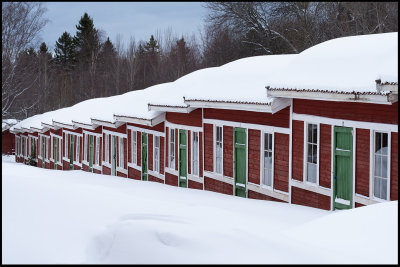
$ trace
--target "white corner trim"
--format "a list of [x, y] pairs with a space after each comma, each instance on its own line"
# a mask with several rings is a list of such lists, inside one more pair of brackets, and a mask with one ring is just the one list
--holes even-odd
[[129, 167], [139, 171], [143, 171], [142, 170], [141, 166], [139, 166], [133, 163], [129, 162], [127, 164], [128, 168]]
[[281, 191], [268, 189], [257, 184], [252, 183], [248, 182], [247, 187], [247, 189], [264, 195], [268, 196], [288, 202], [289, 200], [289, 194], [285, 192], [284, 193]]
[[327, 189], [322, 187], [311, 185], [292, 179], [291, 181], [291, 185], [295, 187], [299, 188], [316, 193], [331, 197], [331, 189]]
[[165, 127], [181, 129], [186, 130], [201, 132], [203, 132], [203, 128], [200, 126], [190, 126], [181, 124], [177, 124], [166, 121], [165, 122]]
[[296, 120], [305, 121], [315, 124], [320, 123], [325, 124], [329, 124], [333, 126], [340, 126], [344, 127], [357, 128], [375, 130], [389, 131], [394, 132], [398, 132], [398, 125], [396, 124], [379, 123], [371, 122], [357, 121], [341, 119], [336, 119], [325, 117], [305, 114], [301, 114], [293, 113], [292, 120]]
[[234, 178], [226, 176], [224, 176], [220, 174], [216, 174], [216, 173], [204, 170], [203, 176], [207, 176], [207, 178], [210, 178], [216, 180], [233, 185], [234, 185]]
[[120, 167], [116, 167], [116, 171], [127, 175], [128, 174], [128, 170]]
[[204, 183], [204, 178], [202, 177], [197, 176], [190, 174], [187, 175], [188, 180], [192, 180], [192, 181], [200, 183]]
[[112, 135], [117, 136], [123, 138], [127, 138], [127, 134], [125, 133], [121, 133], [112, 131], [106, 130], [103, 129], [103, 133]]
[[62, 132], [65, 133], [78, 136], [82, 137], [82, 134], [80, 133], [78, 133], [70, 131], [63, 129]]
[[137, 131], [142, 132], [149, 134], [151, 134], [155, 136], [158, 136], [165, 137], [165, 133], [163, 132], [156, 131], [138, 127], [137, 126], [127, 125], [127, 130]]
[[203, 123], [212, 124], [219, 126], [227, 126], [244, 128], [249, 129], [253, 129], [273, 133], [271, 132], [276, 132], [286, 134], [290, 134], [290, 128], [279, 127], [264, 125], [258, 124], [244, 123], [229, 121], [213, 119], [203, 119]]
[[165, 177], [164, 175], [157, 172], [151, 171], [153, 170], [149, 170], [147, 171], [148, 175], [149, 175], [153, 176], [157, 178], [165, 181]]
[[164, 171], [175, 176], [179, 176], [179, 172], [177, 170], [169, 168], [170, 167], [166, 167], [165, 166]]
[[[357, 194], [355, 194], [353, 199], [354, 199], [355, 202], [365, 205], [369, 205], [379, 203], [381, 202], [373, 199], [370, 199], [361, 195]], [[384, 202], [383, 200], [382, 202]]]

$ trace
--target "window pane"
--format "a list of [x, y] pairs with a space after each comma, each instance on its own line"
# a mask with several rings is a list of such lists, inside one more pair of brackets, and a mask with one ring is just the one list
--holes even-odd
[[317, 169], [316, 168], [316, 164], [311, 163], [307, 163], [307, 181], [314, 183], [316, 183], [316, 173]]
[[382, 168], [382, 157], [379, 155], [375, 155], [375, 176], [379, 176], [380, 177], [382, 173], [381, 166]]
[[308, 142], [311, 143], [312, 143], [312, 124], [308, 124]]
[[388, 134], [386, 133], [382, 133], [382, 145], [381, 154], [386, 155], [388, 154]]
[[381, 168], [382, 174], [381, 172], [381, 177], [383, 177], [387, 178], [388, 176], [387, 170], [388, 166], [388, 157], [386, 156], [381, 156]]
[[307, 157], [307, 162], [312, 162], [312, 145], [310, 144], [308, 144]]
[[380, 198], [383, 199], [387, 199], [387, 179], [381, 179], [381, 193]]
[[312, 160], [312, 162], [316, 164], [317, 162], [317, 145], [312, 145], [313, 150], [312, 155], [313, 162]]
[[381, 186], [381, 179], [376, 177], [375, 176], [374, 183], [374, 196], [380, 198], [381, 198], [380, 190]]
[[379, 151], [381, 147], [381, 133], [375, 133], [375, 152]]
[[317, 132], [317, 125], [315, 124], [313, 124], [313, 143], [316, 144], [318, 143]]

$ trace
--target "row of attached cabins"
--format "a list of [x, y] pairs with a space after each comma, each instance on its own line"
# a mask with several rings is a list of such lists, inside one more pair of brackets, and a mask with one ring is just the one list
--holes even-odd
[[[12, 127], [15, 138], [16, 162], [28, 162], [33, 155], [38, 167], [61, 170], [82, 170], [95, 173], [163, 183], [170, 185], [210, 191], [250, 198], [285, 202], [329, 210], [353, 208], [380, 202], [398, 199], [398, 92], [397, 71], [382, 74], [385, 80], [376, 80], [376, 76], [365, 74], [369, 86], [373, 83], [373, 89], [342, 89], [340, 82], [327, 89], [320, 85], [325, 81], [331, 85], [329, 77], [337, 74], [319, 72], [320, 77], [312, 77], [319, 88], [302, 89], [292, 87], [292, 83], [303, 82], [305, 73], [311, 72], [307, 67], [296, 68], [296, 64], [304, 67], [307, 58], [313, 62], [312, 68], [322, 68], [311, 52], [320, 50], [334, 54], [333, 47], [352, 46], [356, 43], [386, 44], [392, 49], [394, 40], [397, 47], [397, 33], [339, 38], [321, 44], [295, 55], [267, 56], [242, 59], [217, 68], [204, 69], [185, 76], [175, 82], [160, 85], [114, 97], [88, 100], [72, 107], [42, 114], [27, 119]], [[291, 74], [292, 82], [278, 83]], [[397, 50], [387, 54], [397, 58]], [[347, 54], [363, 53], [358, 49]], [[380, 58], [385, 56], [380, 51], [376, 56]], [[297, 79], [293, 73], [298, 73]]]

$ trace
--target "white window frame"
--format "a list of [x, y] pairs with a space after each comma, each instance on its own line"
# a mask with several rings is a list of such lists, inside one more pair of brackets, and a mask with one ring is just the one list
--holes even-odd
[[[214, 154], [213, 152], [214, 156], [214, 173], [218, 174], [219, 175], [223, 175], [223, 158], [224, 160], [223, 153], [223, 126], [221, 125], [214, 125]], [[220, 166], [221, 166], [220, 172], [217, 172], [217, 156], [218, 158], [217, 151], [217, 143], [220, 142], [221, 144], [221, 162]], [[219, 142], [217, 139], [217, 134], [218, 128], [221, 128], [221, 139]]]
[[[304, 182], [309, 185], [315, 186], [319, 186], [319, 166], [320, 146], [320, 123], [304, 121], [304, 130], [303, 155], [303, 182]], [[316, 125], [317, 127], [317, 144], [316, 142], [317, 148], [317, 153], [316, 172], [316, 183], [308, 181], [307, 173], [308, 153], [308, 125]]]
[[62, 155], [61, 150], [62, 146], [61, 141], [63, 139], [59, 138], [58, 139], [57, 143], [60, 144], [58, 150], [59, 154], [58, 152], [59, 155], [58, 156], [60, 160], [58, 160], [58, 163], [62, 164], [62, 157], [61, 157]]
[[96, 144], [95, 159], [95, 165], [98, 165], [99, 167], [100, 161], [100, 136], [95, 136], [96, 140]]
[[84, 161], [87, 162], [88, 162], [88, 154], [87, 156], [88, 152], [88, 134], [85, 133], [84, 136], [84, 145], [83, 143], [84, 149]]
[[111, 163], [108, 161], [110, 161], [109, 158], [109, 142], [110, 138], [109, 134], [105, 133], [105, 160], [103, 160], [107, 163]]
[[[170, 128], [169, 131], [170, 131], [169, 136], [170, 134], [168, 142], [169, 149], [168, 162], [169, 168], [175, 170], [175, 158], [176, 160], [175, 149], [176, 141], [175, 130], [174, 128]], [[172, 141], [171, 140], [173, 136], [173, 147], [171, 150], [171, 145]], [[172, 157], [173, 155], [173, 159]], [[171, 134], [172, 133], [174, 134]]]
[[17, 155], [18, 157], [19, 153], [19, 136], [15, 136], [15, 145], [16, 143], [15, 150], [15, 155]]
[[65, 138], [64, 145], [64, 157], [67, 158], [68, 158], [68, 148], [69, 134], [67, 133], [65, 133], [65, 137], [64, 140]]
[[76, 140], [75, 141], [76, 145], [75, 154], [75, 161], [78, 162], [80, 161], [80, 141], [81, 137], [80, 136], [76, 136]]
[[135, 130], [131, 130], [131, 156], [132, 154], [131, 163], [137, 165], [137, 131]]
[[[260, 171], [260, 186], [267, 189], [273, 190], [274, 186], [274, 140], [275, 136], [274, 132], [262, 131], [261, 132], [261, 143], [260, 141], [261, 146], [260, 150], [261, 154], [260, 157], [261, 160], [260, 165], [261, 166]], [[266, 185], [263, 183], [264, 178], [265, 160], [264, 162], [265, 145], [265, 135], [267, 134], [272, 136], [271, 141], [271, 151], [272, 155], [271, 176], [271, 184], [270, 186]]]
[[[157, 173], [160, 173], [160, 144], [161, 140], [160, 136], [153, 135], [153, 171]], [[157, 143], [157, 138], [158, 140], [158, 146], [156, 145]]]
[[[200, 152], [200, 137], [199, 132], [195, 131], [192, 131], [191, 138], [191, 156], [192, 154], [191, 161], [191, 165], [192, 163], [191, 170], [191, 175], [193, 175], [197, 177], [199, 177], [200, 170], [200, 166], [199, 162], [200, 162], [199, 156]], [[195, 133], [197, 136], [197, 153], [195, 153], [194, 149], [195, 145], [194, 147]], [[197, 164], [197, 173], [194, 173], [195, 168], [196, 164]], [[195, 161], [194, 156], [195, 154], [197, 157], [197, 163]]]
[[118, 152], [119, 154], [118, 167], [124, 169], [124, 138], [120, 137], [118, 137]]
[[50, 158], [49, 152], [50, 148], [50, 137], [46, 137], [46, 154], [45, 156], [48, 161]]
[[[373, 130], [372, 132], [373, 136], [371, 151], [372, 162], [372, 166], [371, 179], [370, 185], [372, 189], [372, 198], [373, 200], [382, 201], [386, 201], [390, 200], [390, 185], [391, 179], [390, 181], [391, 171], [390, 173], [391, 165], [391, 132], [389, 131]], [[388, 150], [387, 159], [387, 192], [386, 199], [380, 198], [376, 196], [375, 195], [375, 174], [376, 164], [375, 159], [376, 151], [375, 153], [376, 139], [376, 133], [387, 134], [388, 140], [388, 147], [387, 152]]]

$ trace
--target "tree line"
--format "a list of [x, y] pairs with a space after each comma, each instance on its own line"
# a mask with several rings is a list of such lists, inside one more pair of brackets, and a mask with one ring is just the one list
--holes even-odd
[[22, 119], [37, 114], [69, 106], [84, 100], [96, 97], [105, 97], [145, 88], [156, 84], [173, 81], [189, 73], [202, 68], [219, 66], [237, 59], [250, 56], [298, 53], [321, 42], [338, 37], [398, 31], [398, 2], [206, 2], [203, 6], [209, 10], [199, 39], [193, 36], [175, 36], [170, 29], [149, 35], [149, 40], [136, 42], [133, 36], [125, 48], [120, 35], [114, 44], [104, 31], [97, 29], [92, 18], [86, 13], [79, 19], [75, 33], [64, 32], [55, 43], [55, 51], [49, 51], [48, 44], [38, 42], [39, 31], [47, 24], [44, 14], [46, 10], [43, 3], [25, 2], [10, 2], [2, 4], [2, 117]]

